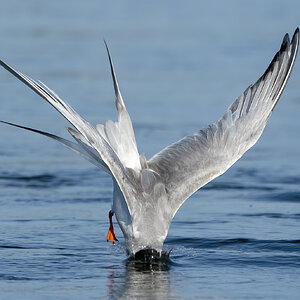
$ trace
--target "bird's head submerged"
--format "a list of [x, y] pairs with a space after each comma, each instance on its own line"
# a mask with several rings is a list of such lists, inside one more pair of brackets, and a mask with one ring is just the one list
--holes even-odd
[[154, 263], [159, 261], [161, 257], [161, 253], [154, 249], [146, 248], [148, 249], [144, 249], [140, 250], [134, 254], [133, 258], [137, 261], [143, 262], [146, 263]]

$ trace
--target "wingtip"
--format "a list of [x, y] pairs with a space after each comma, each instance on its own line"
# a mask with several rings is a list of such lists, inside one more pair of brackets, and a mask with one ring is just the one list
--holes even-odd
[[298, 44], [299, 40], [299, 27], [297, 27], [293, 35], [292, 40], [292, 42], [293, 44], [296, 39]]
[[112, 68], [111, 64], [112, 66], [112, 61], [109, 49], [108, 45], [105, 39], [103, 39], [104, 44], [106, 49], [110, 64], [110, 65]]
[[281, 45], [280, 52], [281, 52], [285, 51], [288, 46], [295, 43], [295, 41], [298, 45], [299, 41], [299, 28], [298, 26], [295, 30], [295, 31], [292, 37], [292, 39], [290, 42], [290, 38], [288, 33], [285, 34]]
[[114, 68], [111, 56], [109, 50], [108, 46], [105, 40], [104, 41], [104, 42], [109, 60], [109, 61], [113, 83], [115, 93], [116, 101], [116, 106], [118, 111], [120, 111], [124, 109], [125, 107], [125, 105], [120, 92]]
[[103, 41], [106, 49], [108, 53], [109, 56], [109, 51], [107, 43], [104, 37], [103, 40]]
[[0, 58], [0, 65], [4, 66], [5, 65], [7, 64], [2, 60]]
[[290, 40], [289, 35], [287, 32], [284, 36], [283, 40], [281, 45], [280, 52], [284, 52], [289, 45], [290, 45]]
[[110, 67], [112, 75], [114, 82], [115, 84], [115, 74], [113, 64], [110, 53], [106, 40], [104, 38], [103, 42], [104, 41], [105, 46], [109, 60]]
[[0, 123], [7, 124], [9, 125], [9, 123], [5, 121], [1, 120], [0, 119]]
[[0, 58], [0, 65], [5, 69], [10, 72], [14, 71], [12, 67], [11, 67], [6, 63], [2, 60]]

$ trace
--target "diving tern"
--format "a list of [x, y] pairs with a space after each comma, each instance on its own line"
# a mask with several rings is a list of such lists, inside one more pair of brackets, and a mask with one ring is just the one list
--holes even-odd
[[118, 115], [118, 121], [114, 122], [110, 120], [103, 125], [99, 124], [95, 127], [83, 118], [68, 104], [63, 101], [59, 96], [40, 81], [36, 81], [14, 69], [4, 62], [0, 61], [2, 66], [48, 102], [72, 124], [73, 128], [67, 127], [68, 131], [75, 140], [73, 142], [46, 132], [4, 121], [0, 122], [35, 132], [56, 140], [77, 153], [101, 169], [110, 174], [113, 180], [113, 201], [112, 208], [109, 213], [110, 225], [107, 240], [113, 243], [117, 240], [114, 233], [112, 219], [114, 214], [124, 235], [126, 247], [128, 254], [142, 260], [152, 260], [159, 259], [171, 222], [180, 206], [197, 190], [226, 171], [230, 167], [249, 149], [255, 144], [261, 135], [271, 114], [277, 103], [287, 82], [295, 61], [299, 42], [299, 30], [297, 27], [291, 41], [288, 34], [285, 35], [280, 49], [276, 54], [265, 72], [256, 82], [248, 87], [232, 104], [222, 118], [205, 128], [165, 148], [148, 160], [143, 155], [139, 155], [131, 120], [120, 92], [112, 60], [107, 45], [105, 44], [109, 60], [115, 94], [115, 102]]

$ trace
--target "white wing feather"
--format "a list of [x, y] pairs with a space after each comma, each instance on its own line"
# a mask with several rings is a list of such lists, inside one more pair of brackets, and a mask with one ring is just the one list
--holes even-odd
[[94, 150], [94, 149], [87, 145], [84, 145], [84, 146], [80, 143], [75, 143], [50, 133], [35, 129], [28, 127], [23, 126], [16, 124], [10, 122], [0, 121], [2, 123], [16, 127], [33, 132], [43, 135], [57, 141], [73, 151], [86, 159], [96, 166], [102, 169], [106, 172], [110, 174], [110, 172], [108, 168], [101, 158], [100, 157]]
[[[110, 145], [110, 138], [112, 139], [111, 135], [102, 136], [100, 132], [84, 119], [76, 112], [54, 92], [41, 82], [37, 82], [29, 77], [14, 69], [2, 61], [0, 59], [0, 63], [3, 67], [29, 87], [48, 102], [70, 122], [74, 126], [91, 148], [95, 149], [101, 159], [108, 168], [118, 184], [125, 198], [130, 214], [133, 210], [136, 202], [136, 197], [135, 196], [139, 187], [138, 183], [132, 179], [132, 173], [121, 161], [117, 153], [121, 153], [116, 146]], [[125, 108], [123, 100], [118, 97], [117, 108], [121, 110], [121, 117], [119, 113], [119, 117], [122, 120], [118, 126], [123, 130], [121, 127], [124, 124], [125, 129], [131, 126], [132, 129], [131, 121], [129, 117], [123, 121], [122, 112]], [[128, 133], [132, 138], [133, 131]], [[76, 132], [72, 132], [74, 137], [75, 133]], [[131, 199], [130, 203], [127, 199]]]
[[132, 124], [130, 117], [126, 109], [122, 96], [120, 92], [111, 57], [106, 42], [105, 43], [107, 53], [109, 58], [111, 73], [113, 80], [115, 95], [115, 102], [118, 114], [118, 121], [114, 122], [110, 120], [106, 122], [105, 126], [99, 123], [96, 127], [98, 131], [105, 139], [110, 145], [114, 151], [118, 156], [120, 160], [125, 167], [133, 169], [137, 171], [141, 170], [140, 160]]
[[201, 130], [192, 136], [188, 136], [164, 149], [148, 161], [149, 167], [159, 174], [162, 182], [165, 184], [171, 206], [175, 214], [180, 205], [192, 194], [201, 187], [216, 177], [222, 174], [231, 166], [250, 148], [255, 144], [261, 135], [268, 119], [278, 100], [285, 86], [293, 66], [297, 52], [299, 40], [299, 29], [295, 31], [291, 44], [287, 33], [284, 37], [281, 48], [275, 56], [271, 63], [264, 74], [255, 84], [248, 87], [245, 91], [229, 108], [226, 114], [218, 121], [207, 128]]

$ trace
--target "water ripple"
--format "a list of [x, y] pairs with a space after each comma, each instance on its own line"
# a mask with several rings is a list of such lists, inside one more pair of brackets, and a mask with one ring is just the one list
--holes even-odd
[[292, 192], [288, 192], [278, 193], [274, 195], [270, 195], [268, 198], [269, 200], [274, 201], [291, 202], [300, 203], [300, 191], [290, 191]]
[[190, 247], [195, 249], [199, 248], [204, 249], [225, 249], [229, 248], [236, 249], [251, 249], [251, 251], [259, 251], [263, 250], [274, 251], [285, 251], [289, 252], [293, 251], [300, 252], [300, 240], [261, 240], [245, 238], [214, 239], [200, 238], [172, 238], [168, 240], [168, 245], [183, 245], [186, 247]]
[[280, 219], [292, 219], [299, 220], [300, 218], [300, 214], [295, 214], [277, 213], [255, 213], [237, 214], [231, 213], [227, 215], [230, 216], [247, 217], [262, 217]]
[[76, 183], [72, 177], [70, 177], [70, 179], [66, 177], [60, 177], [52, 174], [44, 173], [45, 174], [33, 175], [21, 175], [17, 174], [1, 175], [0, 177], [0, 181], [4, 181], [5, 186], [8, 187], [13, 187], [40, 188], [51, 188], [54, 186], [60, 186], [75, 185]]

